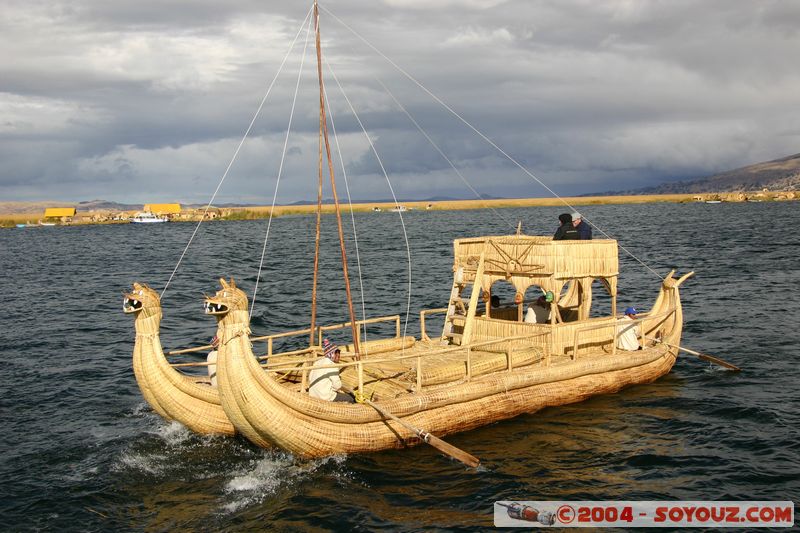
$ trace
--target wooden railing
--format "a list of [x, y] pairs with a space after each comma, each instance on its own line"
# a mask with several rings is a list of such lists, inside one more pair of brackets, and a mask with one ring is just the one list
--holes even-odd
[[[316, 368], [347, 368], [355, 365], [358, 378], [358, 389], [363, 392], [364, 388], [364, 367], [370, 365], [414, 359], [416, 371], [416, 393], [423, 390], [423, 359], [450, 353], [465, 352], [466, 380], [470, 381], [473, 376], [473, 351], [488, 346], [505, 344], [506, 372], [513, 371], [513, 354], [516, 350], [530, 348], [542, 348], [545, 367], [550, 365], [550, 342], [537, 343], [533, 340], [543, 336], [548, 337], [553, 334], [549, 330], [539, 333], [483, 340], [465, 345], [444, 347], [425, 352], [389, 357], [327, 364]], [[310, 365], [317, 361], [322, 351], [321, 346], [312, 346], [296, 350], [277, 353], [273, 353], [273, 340], [296, 336], [307, 336], [312, 332], [309, 328], [250, 338], [251, 341], [267, 341], [267, 354], [256, 358], [270, 361], [261, 365], [267, 373], [278, 373], [292, 371], [302, 371], [301, 391], [306, 391], [308, 386], [308, 375], [311, 369]], [[400, 315], [356, 321], [356, 325], [395, 321], [395, 338], [400, 338]], [[324, 332], [350, 327], [350, 322], [318, 327], [318, 335], [321, 340]], [[206, 367], [217, 363], [195, 362], [193, 363], [172, 363], [171, 367]], [[426, 315], [438, 312], [446, 312], [446, 308], [421, 311], [421, 325]], [[278, 359], [295, 356], [309, 354], [307, 358], [284, 361]], [[424, 325], [422, 325], [423, 339], [430, 340], [424, 333]], [[523, 344], [522, 348], [513, 345]], [[180, 350], [184, 353], [188, 350]]]
[[[401, 333], [401, 328], [400, 315], [393, 315], [390, 316], [374, 318], [356, 321], [357, 328], [356, 330], [359, 344], [361, 341], [361, 331], [360, 326], [377, 323], [395, 321], [395, 338], [399, 338]], [[339, 329], [343, 329], [351, 327], [352, 322], [346, 322], [344, 323], [319, 327], [318, 338], [318, 344], [321, 345], [324, 333], [330, 331], [334, 331]]]
[[[416, 385], [415, 392], [420, 392], [423, 387], [422, 381], [423, 369], [423, 359], [445, 354], [465, 351], [466, 373], [467, 382], [472, 379], [472, 351], [478, 348], [506, 343], [506, 371], [510, 373], [513, 369], [513, 342], [529, 340], [542, 336], [550, 335], [550, 331], [536, 334], [486, 340], [462, 346], [445, 347], [422, 353], [417, 353], [392, 357], [350, 361], [341, 363], [332, 363], [315, 367], [319, 369], [334, 368], [340, 369], [355, 366], [357, 371], [359, 391], [364, 391], [363, 382], [364, 366], [414, 359], [416, 370]], [[296, 360], [268, 366], [264, 371], [277, 373], [292, 370], [302, 370], [303, 374], [302, 383], [304, 392], [308, 373], [310, 369], [309, 365], [317, 361], [317, 357], [308, 359]], [[549, 350], [545, 349], [543, 356], [546, 367], [550, 362]], [[532, 341], [530, 347], [537, 347]]]
[[618, 319], [611, 323], [599, 324], [576, 329], [573, 334], [572, 359], [577, 360], [578, 354], [579, 338], [582, 333], [603, 329], [613, 328], [612, 345], [612, 355], [616, 354], [619, 329], [625, 327], [634, 327], [639, 324], [639, 329], [640, 345], [644, 347], [645, 333], [643, 325], [643, 321], [651, 321], [656, 319], [660, 319], [651, 329], [657, 327], [663, 323], [676, 312], [676, 307], [672, 308], [664, 312], [654, 315], [646, 315], [636, 319], [630, 320], [624, 320]]
[[448, 308], [438, 308], [434, 309], [421, 310], [420, 314], [420, 320], [421, 340], [428, 341], [432, 340], [428, 336], [426, 332], [426, 318], [428, 314], [445, 313], [448, 311]]

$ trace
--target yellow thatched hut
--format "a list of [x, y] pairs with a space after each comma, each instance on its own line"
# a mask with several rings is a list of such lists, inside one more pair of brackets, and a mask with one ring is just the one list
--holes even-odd
[[169, 217], [181, 214], [181, 207], [179, 203], [159, 203], [155, 204], [144, 204], [144, 211], [152, 213], [161, 216], [165, 215]]
[[51, 220], [57, 219], [63, 222], [68, 222], [72, 220], [76, 213], [76, 208], [72, 207], [54, 207], [50, 208], [46, 208], [44, 214], [44, 220]]

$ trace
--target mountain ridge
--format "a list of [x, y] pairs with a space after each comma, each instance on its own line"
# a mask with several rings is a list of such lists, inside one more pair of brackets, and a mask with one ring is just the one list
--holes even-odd
[[768, 161], [760, 162], [698, 179], [662, 183], [654, 186], [630, 190], [588, 194], [584, 196], [621, 195], [670, 194], [715, 193], [725, 193], [759, 191], [766, 189], [770, 191], [793, 191], [800, 188], [800, 153]]

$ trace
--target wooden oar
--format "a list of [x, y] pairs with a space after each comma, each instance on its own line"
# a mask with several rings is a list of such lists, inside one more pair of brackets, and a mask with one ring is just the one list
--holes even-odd
[[742, 370], [738, 366], [734, 365], [719, 358], [706, 354], [701, 353], [687, 348], [671, 344], [661, 340], [647, 337], [650, 339], [662, 343], [668, 346], [696, 356], [702, 359], [719, 365], [737, 372]]
[[445, 454], [461, 462], [466, 465], [474, 468], [478, 467], [480, 463], [479, 459], [464, 451], [421, 429], [415, 427], [389, 412], [383, 409], [367, 398], [363, 398], [362, 402], [371, 406], [386, 418], [392, 419], [414, 433], [424, 442], [430, 445]]

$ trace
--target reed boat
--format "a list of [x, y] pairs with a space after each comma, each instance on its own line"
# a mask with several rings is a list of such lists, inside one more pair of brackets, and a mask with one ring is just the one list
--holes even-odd
[[[359, 354], [351, 344], [344, 349], [342, 363], [329, 365], [340, 368], [343, 384], [371, 404], [330, 402], [308, 396], [308, 370], [322, 353], [321, 341], [300, 352], [272, 353], [274, 339], [309, 335], [310, 330], [283, 332], [258, 338], [267, 343], [266, 366], [253, 353], [246, 311], [233, 318], [226, 300], [247, 301], [244, 292], [226, 283], [205, 307], [218, 310], [220, 341], [218, 376], [222, 404], [233, 425], [253, 442], [265, 442], [304, 457], [373, 451], [417, 445], [427, 432], [445, 436], [548, 407], [580, 401], [594, 395], [612, 393], [630, 385], [651, 382], [668, 373], [675, 362], [681, 334], [683, 318], [678, 287], [691, 273], [677, 279], [671, 273], [663, 282], [651, 310], [632, 322], [610, 316], [592, 316], [592, 287], [597, 284], [609, 293], [615, 310], [618, 273], [617, 243], [613, 240], [554, 241], [549, 237], [517, 235], [455, 240], [453, 278], [449, 307], [421, 311], [420, 338], [400, 337], [399, 316], [372, 319], [368, 322], [397, 321], [396, 336], [361, 342]], [[522, 320], [522, 308], [541, 294], [552, 294], [549, 323], [527, 323]], [[494, 310], [490, 308], [492, 288], [497, 282], [511, 283], [517, 291], [514, 305]], [[616, 348], [621, 329], [640, 324], [642, 350], [624, 351]], [[426, 333], [426, 317], [435, 314], [445, 315], [442, 334], [432, 339]], [[349, 327], [350, 323], [314, 330], [315, 339]], [[423, 436], [407, 427], [424, 428]], [[389, 412], [407, 425], [386, 416]]]
[[[479, 461], [437, 438], [550, 407], [581, 401], [594, 395], [613, 393], [631, 385], [651, 382], [668, 373], [676, 361], [684, 323], [679, 288], [692, 272], [676, 278], [674, 270], [663, 278], [651, 309], [633, 319], [617, 316], [618, 244], [612, 238], [582, 241], [554, 241], [551, 237], [524, 235], [519, 224], [516, 234], [455, 239], [453, 246], [452, 282], [448, 298], [442, 291], [443, 308], [420, 310], [419, 336], [401, 335], [400, 315], [356, 319], [353, 306], [341, 214], [330, 148], [323, 79], [318, 4], [313, 2], [319, 86], [320, 117], [315, 252], [309, 328], [251, 336], [248, 296], [234, 281], [221, 279], [219, 291], [205, 298], [204, 313], [216, 318], [219, 343], [216, 365], [217, 386], [204, 376], [183, 374], [180, 367], [205, 366], [209, 363], [169, 363], [158, 339], [162, 308], [157, 292], [137, 282], [125, 296], [124, 311], [135, 316], [134, 374], [145, 399], [164, 419], [179, 421], [197, 433], [240, 434], [258, 446], [280, 448], [302, 457], [368, 452], [428, 443], [469, 465]], [[316, 318], [324, 148], [336, 216], [349, 322], [319, 326]], [[325, 365], [339, 371], [345, 389], [351, 391], [357, 403], [329, 402], [308, 395], [310, 368], [323, 357], [323, 338], [333, 337], [343, 350], [342, 361]], [[620, 336], [629, 334], [630, 328], [638, 328], [638, 350], [626, 351], [618, 348]], [[494, 307], [492, 296], [503, 283], [513, 288], [513, 301]], [[597, 291], [606, 293], [608, 312], [598, 312]], [[529, 322], [525, 308], [536, 304], [540, 315]], [[166, 355], [209, 350], [210, 345], [167, 353]], [[441, 324], [441, 333], [430, 336], [433, 320]], [[395, 201], [395, 209], [401, 222], [405, 208]]]
[[133, 353], [133, 370], [143, 397], [155, 412], [168, 421], [178, 421], [193, 431], [202, 434], [234, 435], [235, 430], [223, 411], [218, 390], [212, 386], [209, 378], [184, 374], [172, 366], [165, 357], [159, 337], [162, 310], [158, 293], [146, 285], [134, 283], [132, 290], [124, 295], [123, 312], [133, 315], [136, 334]]

